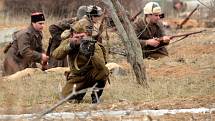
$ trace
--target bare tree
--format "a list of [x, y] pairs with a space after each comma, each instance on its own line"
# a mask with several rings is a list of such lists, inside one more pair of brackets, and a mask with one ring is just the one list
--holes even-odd
[[[136, 77], [136, 81], [141, 85], [145, 87], [149, 87], [147, 81], [146, 76], [145, 69], [142, 52], [141, 46], [138, 40], [132, 25], [131, 24], [125, 12], [123, 11], [125, 11], [121, 4], [120, 4], [118, 0], [103, 0], [103, 1], [110, 9], [111, 16], [122, 39], [124, 44], [128, 51], [128, 61], [132, 66]], [[118, 16], [121, 16], [123, 22], [121, 23]]]

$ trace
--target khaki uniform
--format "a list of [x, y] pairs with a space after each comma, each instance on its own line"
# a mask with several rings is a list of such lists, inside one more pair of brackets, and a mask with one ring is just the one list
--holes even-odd
[[[96, 40], [98, 41], [96, 42], [102, 43], [102, 38], [101, 34], [97, 34], [100, 32], [98, 31], [93, 31], [92, 34], [93, 39]], [[61, 35], [61, 39], [64, 40], [70, 37], [70, 36], [72, 32], [70, 29], [67, 29], [63, 31]], [[85, 19], [89, 21], [90, 22], [91, 21], [89, 17], [85, 15], [85, 16], [82, 17], [82, 20]], [[91, 22], [93, 29], [96, 30], [95, 26], [92, 24], [96, 24]], [[78, 25], [73, 29], [79, 28], [79, 25], [75, 24]], [[78, 22], [76, 21], [74, 21], [73, 25], [76, 25], [74, 24]]]
[[4, 70], [3, 75], [9, 75], [26, 68], [35, 68], [36, 66], [36, 62], [40, 63], [42, 55], [41, 55], [44, 51], [42, 48], [42, 33], [35, 30], [31, 24], [27, 29], [24, 29], [14, 33], [13, 36], [13, 41], [11, 46], [6, 53], [5, 59], [3, 63], [4, 65]]
[[[77, 21], [77, 18], [69, 18], [71, 19], [66, 19], [58, 22], [55, 24], [50, 25], [49, 27], [49, 31], [51, 35], [51, 38], [49, 40], [49, 44], [47, 52], [48, 55], [51, 55], [51, 54], [60, 44], [62, 40], [61, 37], [61, 35], [65, 30], [70, 29], [70, 25], [74, 22]], [[58, 67], [65, 67], [69, 64], [67, 64], [67, 60], [66, 57], [61, 60], [57, 60], [55, 59], [51, 56], [49, 58], [48, 64], [49, 62], [49, 68]]]
[[[68, 55], [69, 59], [70, 71], [67, 75], [67, 82], [64, 88], [63, 87], [62, 95], [65, 97], [71, 93], [73, 89], [74, 84], [76, 84], [76, 91], [91, 87], [97, 83], [97, 88], [104, 88], [107, 79], [109, 74], [109, 70], [108, 69], [105, 65], [105, 57], [103, 53], [103, 51], [101, 47], [103, 45], [96, 43], [95, 46], [95, 52], [93, 56], [89, 57], [84, 56], [79, 53], [79, 45], [73, 45], [71, 48], [71, 44], [69, 42], [69, 38], [65, 40], [64, 40], [57, 49], [55, 49], [52, 55], [54, 57], [57, 59], [61, 59]], [[82, 93], [82, 94], [74, 96], [70, 99], [82, 100], [85, 94], [86, 93]], [[96, 101], [95, 93], [92, 93], [91, 98], [92, 96], [92, 101]], [[99, 98], [102, 94], [102, 90], [101, 90], [97, 92]], [[77, 67], [81, 69], [79, 71]]]
[[[135, 31], [138, 37], [138, 39], [142, 40], [146, 40], [154, 38], [158, 38], [164, 36], [164, 32], [161, 24], [160, 23], [156, 24], [148, 24], [145, 20], [145, 18], [139, 18], [135, 21], [134, 25]], [[163, 43], [162, 41], [158, 47], [154, 47], [147, 45], [144, 44], [146, 43], [141, 44], [141, 45], [143, 52], [143, 57], [146, 58], [152, 58], [157, 59], [168, 55], [168, 53], [165, 47], [160, 47], [166, 45], [169, 43]]]

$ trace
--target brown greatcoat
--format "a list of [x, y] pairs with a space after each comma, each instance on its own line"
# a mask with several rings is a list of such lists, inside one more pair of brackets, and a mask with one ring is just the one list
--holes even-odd
[[[165, 34], [162, 26], [161, 23], [148, 24], [145, 19], [146, 18], [139, 18], [135, 21], [134, 25], [135, 31], [137, 35], [138, 39], [143, 40], [146, 40], [154, 38], [158, 38], [164, 36]], [[167, 43], [160, 42], [159, 46], [155, 47], [150, 46], [145, 44], [144, 41], [141, 44], [143, 52], [143, 58], [152, 58], [157, 59], [168, 55], [167, 49], [163, 46], [169, 44]]]
[[[98, 83], [98, 88], [100, 84], [102, 86], [99, 88], [103, 88], [104, 87], [109, 74], [109, 70], [108, 69], [105, 65], [105, 59], [103, 51], [101, 47], [103, 45], [99, 45], [97, 42], [95, 45], [95, 51], [93, 57], [92, 55], [90, 60], [89, 61], [89, 57], [84, 56], [79, 53], [79, 47], [78, 45], [71, 47], [71, 44], [69, 44], [69, 39], [65, 39], [60, 45], [53, 53], [52, 55], [57, 59], [61, 59], [68, 55], [69, 57], [70, 72], [67, 76], [67, 82], [64, 88], [63, 89], [62, 94], [64, 97], [68, 95], [72, 92], [74, 84], [76, 84], [76, 91], [91, 87], [97, 83]], [[79, 71], [75, 66], [75, 57], [77, 60], [77, 66], [81, 68], [80, 69]], [[103, 91], [99, 92], [98, 97], [100, 97], [102, 93], [102, 92]], [[82, 100], [83, 96], [78, 100]], [[92, 98], [94, 97], [91, 94]]]
[[42, 32], [36, 31], [31, 24], [28, 28], [18, 31], [13, 34], [13, 41], [11, 46], [6, 53], [4, 63], [3, 61], [4, 66], [4, 70], [3, 75], [9, 75], [21, 70], [32, 67], [32, 68], [36, 67], [36, 62], [40, 63], [42, 55], [41, 57], [41, 53], [45, 51], [42, 49]]
[[47, 51], [48, 56], [49, 54], [49, 59], [48, 63], [49, 68], [58, 67], [64, 67], [68, 66], [66, 57], [61, 59], [62, 60], [57, 60], [54, 58], [53, 58], [51, 54], [52, 54], [55, 49], [59, 46], [62, 40], [61, 37], [61, 35], [65, 30], [70, 29], [71, 24], [76, 21], [77, 21], [77, 20], [76, 16], [75, 18], [71, 18], [62, 20], [56, 23], [49, 26], [49, 31], [51, 35], [51, 38], [49, 40], [49, 45]]

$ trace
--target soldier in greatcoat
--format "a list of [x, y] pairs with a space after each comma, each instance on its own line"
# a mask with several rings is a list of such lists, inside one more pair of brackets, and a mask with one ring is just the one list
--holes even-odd
[[5, 54], [5, 59], [3, 63], [4, 64], [3, 66], [4, 68], [3, 75], [9, 75], [22, 70], [26, 68], [35, 68], [37, 67], [36, 63], [38, 63], [42, 64], [45, 69], [47, 66], [48, 57], [42, 47], [43, 47], [42, 42], [43, 37], [42, 32], [44, 25], [45, 18], [44, 17], [43, 13], [39, 12], [35, 12], [31, 14], [31, 22], [30, 26], [26, 28], [13, 33], [13, 38], [12, 42], [8, 45], [6, 50], [4, 51], [6, 55]]

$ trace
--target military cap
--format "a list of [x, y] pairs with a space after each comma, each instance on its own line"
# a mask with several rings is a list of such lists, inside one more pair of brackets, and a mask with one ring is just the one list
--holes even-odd
[[41, 12], [33, 12], [31, 15], [31, 22], [35, 23], [39, 21], [45, 21], [45, 18], [43, 13]]
[[145, 15], [146, 14], [160, 14], [161, 13], [161, 9], [160, 5], [156, 2], [151, 2], [147, 3], [143, 9]]

